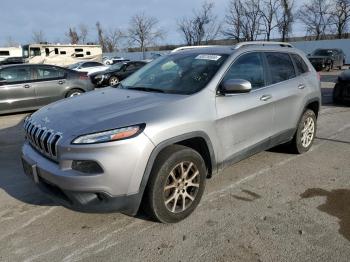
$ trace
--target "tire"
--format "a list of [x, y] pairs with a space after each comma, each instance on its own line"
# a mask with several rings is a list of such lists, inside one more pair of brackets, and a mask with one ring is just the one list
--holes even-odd
[[342, 102], [341, 99], [341, 87], [340, 87], [336, 84], [333, 90], [333, 103], [338, 104], [340, 104]]
[[114, 76], [111, 76], [109, 80], [109, 84], [110, 86], [114, 86], [118, 85], [120, 81], [119, 81], [118, 77]]
[[[317, 121], [315, 113], [311, 110], [307, 109], [303, 114], [298, 124], [298, 126], [295, 134], [292, 140], [290, 145], [290, 149], [295, 153], [300, 154], [307, 152], [311, 147], [313, 143], [316, 134], [317, 126]], [[306, 131], [308, 135], [303, 136], [304, 130], [309, 123], [311, 125], [310, 126]]]
[[66, 98], [71, 97], [77, 96], [82, 94], [83, 93], [85, 92], [79, 89], [74, 89], [70, 90], [68, 93], [67, 91]]
[[[164, 223], [176, 223], [188, 217], [195, 209], [198, 205], [203, 194], [205, 186], [207, 174], [207, 169], [203, 159], [199, 153], [187, 147], [179, 145], [172, 145], [162, 151], [155, 161], [146, 189], [143, 201], [145, 212], [155, 220]], [[182, 174], [184, 180], [180, 180]], [[180, 173], [183, 169], [185, 172]], [[187, 174], [191, 174], [188, 178]]]

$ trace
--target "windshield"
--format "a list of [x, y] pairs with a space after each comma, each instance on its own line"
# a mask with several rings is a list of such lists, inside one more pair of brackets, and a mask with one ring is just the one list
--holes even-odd
[[206, 86], [227, 58], [229, 56], [225, 54], [205, 54], [192, 53], [188, 54], [174, 54], [158, 58], [142, 68], [123, 81], [122, 82], [122, 88], [155, 91], [160, 91], [165, 93], [184, 94], [192, 94], [201, 90]]
[[72, 64], [67, 67], [70, 69], [74, 69], [80, 66], [82, 64], [80, 63], [74, 63], [76, 64]]
[[120, 70], [121, 68], [124, 64], [125, 63], [116, 63], [118, 64], [114, 64], [109, 67], [109, 69], [114, 70]]
[[315, 51], [314, 51], [313, 55], [320, 56], [331, 56], [333, 54], [333, 50], [320, 49]]

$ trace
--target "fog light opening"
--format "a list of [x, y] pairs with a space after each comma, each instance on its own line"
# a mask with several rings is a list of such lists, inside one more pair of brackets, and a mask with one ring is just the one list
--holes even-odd
[[99, 174], [103, 173], [103, 169], [102, 168], [97, 162], [90, 160], [73, 160], [72, 163], [72, 169], [79, 172], [87, 174]]

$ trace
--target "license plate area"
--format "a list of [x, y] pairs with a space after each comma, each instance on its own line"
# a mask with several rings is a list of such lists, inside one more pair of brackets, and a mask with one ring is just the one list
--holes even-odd
[[25, 174], [33, 180], [34, 180], [35, 183], [39, 183], [37, 168], [36, 164], [32, 163], [30, 163], [25, 159], [22, 156], [22, 163], [23, 169]]

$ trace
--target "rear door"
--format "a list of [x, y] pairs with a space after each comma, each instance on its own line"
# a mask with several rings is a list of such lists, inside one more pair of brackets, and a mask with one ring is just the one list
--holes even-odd
[[30, 66], [13, 66], [9, 67], [6, 67], [0, 70], [0, 79], [2, 79], [2, 82], [0, 86], [0, 111], [11, 111], [28, 110], [33, 109], [37, 107], [36, 100], [35, 90], [33, 86], [33, 80], [31, 68]]
[[304, 99], [306, 95], [307, 85], [304, 78], [296, 71], [290, 53], [274, 52], [265, 52], [265, 56], [269, 70], [269, 82], [274, 98], [274, 115], [273, 134], [274, 142], [277, 143], [285, 140], [289, 138], [293, 135], [299, 119], [301, 110], [304, 105]]
[[37, 98], [37, 102], [38, 106], [43, 106], [64, 97], [64, 91], [67, 86], [67, 81], [66, 77], [67, 75], [64, 69], [57, 67], [53, 66], [49, 66], [39, 65], [40, 66], [35, 66], [34, 70], [35, 80], [36, 78], [34, 85]]
[[216, 100], [217, 116], [216, 129], [221, 142], [223, 157], [226, 161], [235, 160], [241, 156], [258, 152], [267, 147], [269, 143], [273, 121], [273, 98], [271, 88], [266, 85], [266, 67], [261, 53], [257, 52], [243, 54], [237, 58], [225, 75], [222, 81], [233, 79], [243, 79], [249, 81], [252, 85], [252, 91], [248, 93], [225, 95], [217, 95]]

